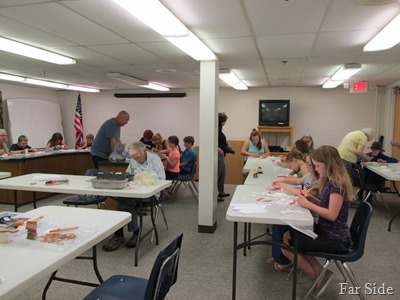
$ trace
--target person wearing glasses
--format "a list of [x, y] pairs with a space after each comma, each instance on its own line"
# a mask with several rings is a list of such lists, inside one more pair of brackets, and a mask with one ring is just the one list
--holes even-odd
[[5, 130], [4, 129], [0, 129], [0, 155], [5, 154], [9, 154], [9, 150], [7, 144], [5, 143], [7, 140], [7, 134]]
[[37, 152], [38, 150], [28, 145], [28, 138], [24, 135], [20, 135], [18, 138], [18, 143], [14, 144], [11, 145], [10, 149], [10, 153], [13, 154], [21, 154], [27, 152]]
[[[128, 146], [128, 153], [132, 158], [126, 171], [132, 175], [136, 175], [143, 171], [150, 171], [154, 172], [159, 180], [166, 180], [164, 167], [159, 156], [155, 153], [146, 150], [146, 145], [140, 142], [135, 142]], [[139, 237], [139, 227], [136, 208], [138, 205], [138, 201], [150, 201], [153, 199], [117, 198], [118, 204], [117, 209], [120, 211], [130, 212], [132, 216], [132, 220], [128, 225], [128, 231], [133, 233], [132, 237], [125, 243], [125, 239], [123, 229], [123, 227], [116, 231], [109, 241], [102, 247], [105, 251], [113, 251], [119, 248], [124, 242], [127, 248], [136, 248]], [[158, 193], [154, 196], [159, 200], [161, 193]]]

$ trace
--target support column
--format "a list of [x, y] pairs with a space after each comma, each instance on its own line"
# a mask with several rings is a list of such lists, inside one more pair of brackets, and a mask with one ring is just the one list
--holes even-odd
[[200, 61], [200, 93], [199, 110], [200, 114], [199, 118], [200, 122], [199, 131], [199, 147], [201, 155], [199, 169], [199, 197], [198, 220], [198, 232], [211, 233], [215, 231], [217, 226], [216, 215], [217, 201], [216, 203], [217, 187], [217, 175], [218, 119], [218, 102], [219, 86], [218, 82], [219, 64], [218, 60], [214, 61]]

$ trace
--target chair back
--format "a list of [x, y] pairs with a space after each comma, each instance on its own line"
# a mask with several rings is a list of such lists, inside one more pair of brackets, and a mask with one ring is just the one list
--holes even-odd
[[86, 170], [84, 175], [87, 176], [97, 176], [97, 175], [100, 170], [98, 169], [88, 169]]
[[350, 228], [350, 232], [353, 243], [352, 250], [353, 248], [353, 256], [352, 261], [355, 261], [359, 259], [363, 256], [364, 252], [367, 232], [369, 225], [372, 213], [372, 207], [370, 203], [366, 202], [362, 202], [357, 209], [352, 221]]
[[[106, 197], [105, 196], [97, 195], [78, 195], [78, 199], [82, 201], [88, 202], [92, 202], [105, 201]], [[87, 176], [97, 176], [100, 170], [98, 169], [87, 169], [84, 175]]]
[[171, 286], [177, 281], [177, 277], [178, 267], [181, 245], [182, 243], [183, 233], [180, 233], [170, 242], [165, 246], [163, 248], [158, 255], [154, 264], [151, 272], [146, 290], [145, 297], [146, 300], [161, 300], [165, 299], [169, 291]]
[[194, 160], [191, 171], [191, 179], [193, 179], [195, 174], [196, 174], [197, 162], [197, 156]]
[[356, 164], [352, 164], [353, 176], [353, 181], [354, 179], [353, 185], [358, 187], [362, 187], [365, 186], [364, 175], [364, 174], [360, 165]]

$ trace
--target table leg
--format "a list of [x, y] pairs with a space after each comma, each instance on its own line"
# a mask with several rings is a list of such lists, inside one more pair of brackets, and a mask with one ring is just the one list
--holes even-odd
[[[391, 231], [391, 225], [394, 220], [400, 213], [400, 208], [394, 215], [391, 219], [388, 226], [388, 231]], [[400, 194], [396, 186], [395, 182], [392, 181], [393, 186], [396, 192], [400, 199]]]
[[139, 234], [137, 243], [135, 251], [135, 266], [138, 266], [138, 258], [139, 248], [142, 237], [143, 219], [143, 206], [142, 201], [138, 201], [139, 203]]
[[34, 190], [33, 195], [33, 204], [35, 210], [37, 208], [36, 201], [36, 193]]
[[17, 195], [17, 190], [14, 190], [14, 211], [17, 212], [18, 210]]
[[[248, 223], [244, 223], [244, 228], [243, 241], [244, 245], [247, 241], [247, 237]], [[243, 256], [244, 256], [248, 255], [246, 253], [246, 247], [243, 247]]]
[[233, 247], [233, 265], [232, 284], [232, 300], [235, 300], [236, 298], [236, 285], [237, 267], [237, 239], [238, 227], [238, 223], [236, 222], [234, 222], [234, 228]]
[[294, 258], [293, 267], [292, 286], [292, 299], [295, 300], [296, 300], [297, 284], [297, 272], [298, 254], [298, 238], [299, 234], [297, 230], [295, 230], [294, 233], [294, 243], [293, 250]]
[[[58, 271], [57, 269], [55, 272], [53, 272], [48, 281], [42, 293], [42, 300], [45, 300], [47, 292], [50, 286], [53, 281], [58, 281], [75, 284], [87, 286], [96, 287], [100, 284], [88, 282], [70, 279], [66, 278], [58, 277], [56, 275]], [[75, 258], [78, 259], [91, 260], [93, 261], [93, 265], [94, 271], [100, 283], [104, 281], [99, 271], [97, 263], [97, 250], [96, 245], [92, 247], [92, 256], [79, 256]]]

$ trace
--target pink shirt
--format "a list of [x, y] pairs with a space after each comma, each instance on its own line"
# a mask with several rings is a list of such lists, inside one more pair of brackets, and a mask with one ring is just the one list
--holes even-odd
[[177, 158], [177, 163], [174, 168], [171, 168], [168, 164], [167, 169], [167, 170], [171, 172], [178, 173], [180, 172], [180, 154], [178, 149], [171, 149], [168, 155], [169, 159], [172, 161], [173, 158]]

